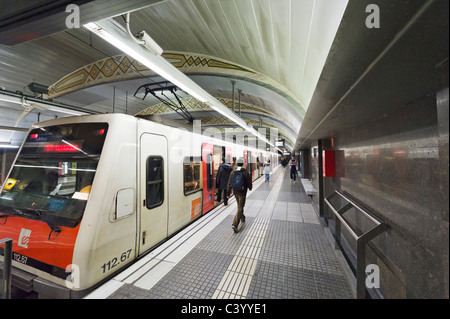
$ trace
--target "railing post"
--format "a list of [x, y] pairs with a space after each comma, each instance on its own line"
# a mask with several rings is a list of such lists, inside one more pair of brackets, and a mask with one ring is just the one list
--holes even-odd
[[[335, 227], [336, 238], [335, 245], [335, 249], [340, 249], [341, 245], [341, 223], [340, 218], [336, 218]], [[347, 204], [335, 212], [342, 217], [343, 214], [351, 208], [353, 207], [351, 203], [347, 203]]]
[[[324, 201], [332, 211], [336, 217], [335, 228], [335, 249], [339, 248], [341, 240], [341, 227], [342, 225], [348, 230], [350, 234], [356, 241], [356, 265], [357, 299], [364, 299], [367, 297], [366, 284], [365, 259], [366, 251], [366, 243], [380, 234], [385, 231], [388, 227], [385, 223], [372, 216], [360, 206], [347, 197], [335, 190], [334, 192], [326, 197]], [[344, 218], [343, 214], [353, 207], [363, 214], [366, 218], [373, 222], [375, 226], [360, 236], [353, 230], [350, 224]], [[337, 210], [336, 210], [328, 199], [337, 194], [347, 201], [347, 204]]]
[[3, 274], [1, 289], [2, 294], [1, 295], [3, 299], [11, 299], [11, 283], [12, 275], [11, 271], [12, 263], [12, 246], [13, 240], [9, 238], [4, 239], [0, 240], [0, 244], [4, 243], [5, 247], [4, 249]]
[[357, 289], [357, 299], [365, 299], [366, 297], [366, 286], [365, 281], [366, 277], [365, 270], [365, 242], [362, 238], [358, 238], [356, 242], [356, 246], [357, 260], [356, 275]]
[[335, 218], [335, 250], [340, 250], [341, 242], [341, 223], [339, 219], [340, 218]]

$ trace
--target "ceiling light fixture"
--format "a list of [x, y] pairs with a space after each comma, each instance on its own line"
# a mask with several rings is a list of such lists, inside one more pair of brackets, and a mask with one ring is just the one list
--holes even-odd
[[12, 145], [9, 143], [0, 142], [0, 149], [17, 149], [20, 147], [17, 145]]
[[[197, 92], [200, 87], [196, 88], [195, 83], [185, 84], [187, 77], [187, 75], [185, 80], [180, 74], [177, 74], [178, 70], [172, 66], [169, 62], [148, 50], [143, 46], [132, 40], [122, 26], [113, 20], [108, 19], [89, 23], [84, 25], [84, 27], [122, 51], [128, 55], [141, 63], [161, 76], [174, 84], [200, 101], [205, 103], [206, 99]], [[185, 75], [180, 72], [183, 76]]]
[[8, 92], [0, 92], [0, 101], [5, 102], [21, 105], [26, 108], [34, 105], [39, 108], [43, 110], [51, 111], [71, 115], [81, 115], [88, 114], [88, 112], [80, 111], [69, 108], [69, 106], [65, 107], [65, 105], [56, 103], [49, 101], [37, 99], [32, 97], [14, 93]]
[[[162, 51], [158, 49], [156, 42], [148, 40], [149, 36], [145, 34], [147, 41], [139, 41], [117, 22], [111, 19], [107, 19], [86, 24], [85, 23], [84, 27], [144, 65], [175, 85], [201, 102], [205, 103], [213, 109], [231, 120], [263, 141], [274, 147], [274, 145], [254, 129], [248, 126], [245, 121], [230, 110], [207, 92], [196, 83], [165, 59], [159, 55]], [[155, 47], [150, 51], [146, 47], [151, 43]]]

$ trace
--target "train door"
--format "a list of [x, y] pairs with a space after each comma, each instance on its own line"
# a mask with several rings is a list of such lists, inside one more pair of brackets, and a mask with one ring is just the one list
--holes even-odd
[[252, 159], [252, 152], [250, 151], [246, 151], [246, 155], [245, 153], [246, 159], [246, 168], [249, 172], [251, 176], [252, 182], [254, 179], [254, 173]]
[[257, 172], [256, 157], [255, 152], [253, 152], [251, 154], [252, 172], [253, 182], [257, 177]]
[[252, 175], [252, 179], [253, 181], [257, 178], [256, 173], [256, 162], [255, 153], [253, 152], [252, 151], [250, 156], [251, 160]]
[[243, 152], [244, 165], [243, 165], [247, 170], [249, 169], [248, 166], [248, 152], [249, 151], [245, 150]]
[[203, 143], [202, 146], [202, 151], [203, 173], [203, 214], [204, 214], [214, 208], [214, 176], [213, 167], [214, 163], [213, 156], [213, 144]]
[[233, 166], [234, 165], [233, 160], [233, 152], [232, 147], [227, 147], [229, 146], [225, 147], [225, 159], [226, 163], [227, 163]]
[[213, 151], [213, 177], [214, 193], [214, 197], [217, 198], [217, 194], [218, 190], [216, 187], [216, 179], [220, 165], [222, 164], [222, 159], [223, 157], [224, 159], [225, 151], [224, 147], [220, 146], [214, 146]]
[[256, 178], [259, 178], [261, 174], [260, 175], [261, 169], [262, 164], [260, 158], [261, 160], [261, 153], [256, 153], [255, 158], [256, 156], [256, 161], [255, 166], [256, 164], [255, 171], [256, 171], [255, 174]]
[[263, 175], [262, 171], [263, 173], [264, 158], [261, 152], [260, 154], [259, 152], [258, 157], [259, 164], [258, 167], [258, 177], [262, 176]]
[[140, 169], [139, 173], [140, 181], [140, 199], [139, 230], [140, 228], [139, 238], [138, 253], [141, 254], [168, 236], [168, 208], [169, 204], [168, 191], [168, 175], [167, 140], [164, 136], [145, 133], [141, 137], [140, 144]]

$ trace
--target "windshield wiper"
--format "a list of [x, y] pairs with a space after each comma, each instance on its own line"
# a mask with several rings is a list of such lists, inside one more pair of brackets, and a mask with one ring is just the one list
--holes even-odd
[[21, 211], [15, 208], [4, 206], [0, 205], [0, 218], [4, 218], [6, 220], [2, 223], [0, 224], [5, 225], [9, 216], [18, 216], [25, 215]]
[[42, 209], [26, 208], [22, 209], [10, 207], [2, 206], [0, 204], [1, 213], [0, 218], [6, 218], [5, 222], [2, 224], [6, 223], [8, 216], [20, 216], [27, 215], [31, 217], [36, 220], [41, 220], [47, 224], [51, 230], [49, 237], [49, 241], [51, 235], [53, 232], [60, 233], [62, 229], [57, 225], [50, 221], [48, 217], [45, 214], [50, 212], [55, 213], [54, 211]]
[[48, 225], [51, 230], [50, 234], [48, 239], [50, 240], [50, 235], [51, 237], [52, 232], [60, 233], [61, 232], [61, 228], [57, 225], [52, 223], [46, 216], [45, 214], [49, 212], [53, 212], [54, 214], [54, 211], [47, 210], [41, 209], [30, 209], [30, 211], [34, 213], [34, 214], [37, 218], [37, 220], [41, 220], [43, 221]]
[[2, 223], [0, 223], [0, 225], [2, 225], [6, 224], [8, 217], [8, 216], [12, 215], [14, 216], [13, 214], [9, 214], [1, 212], [0, 217], [0, 219], [4, 219], [3, 218], [6, 220]]

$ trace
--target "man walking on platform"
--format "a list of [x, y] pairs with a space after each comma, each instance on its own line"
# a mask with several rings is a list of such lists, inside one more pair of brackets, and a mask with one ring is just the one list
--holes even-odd
[[264, 167], [265, 181], [268, 182], [269, 182], [270, 178], [271, 167], [270, 160], [270, 158], [265, 164], [264, 162]]
[[252, 190], [252, 179], [250, 174], [243, 166], [244, 162], [243, 158], [239, 158], [236, 165], [230, 175], [227, 188], [229, 194], [232, 187], [233, 191], [237, 204], [237, 212], [233, 221], [232, 227], [235, 233], [239, 232], [238, 231], [238, 226], [241, 221], [245, 223], [244, 208], [246, 199], [247, 189]]
[[290, 161], [290, 176], [291, 180], [296, 181], [297, 171], [297, 163], [293, 154]]
[[222, 197], [222, 193], [225, 193], [223, 194], [224, 202], [224, 206], [228, 206], [228, 194], [229, 196], [228, 188], [228, 184], [230, 173], [232, 172], [233, 168], [232, 166], [226, 163], [225, 162], [225, 158], [222, 158], [222, 163], [219, 167], [218, 172], [216, 178], [216, 187], [218, 190], [217, 197], [217, 201], [220, 203]]

